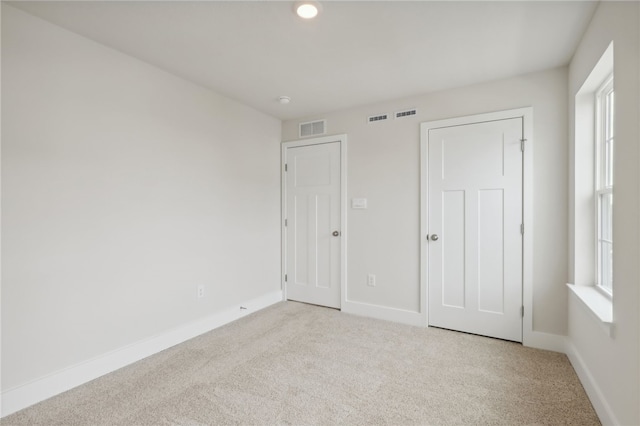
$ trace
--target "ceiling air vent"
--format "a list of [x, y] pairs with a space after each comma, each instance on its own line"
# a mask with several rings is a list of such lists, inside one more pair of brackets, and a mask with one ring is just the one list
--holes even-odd
[[326, 133], [326, 120], [318, 120], [316, 121], [299, 123], [299, 137], [305, 137], [317, 135], [321, 135]]
[[388, 118], [388, 114], [379, 114], [381, 115], [369, 116], [368, 119], [368, 123], [372, 123], [387, 120]]
[[415, 109], [409, 109], [411, 110], [400, 111], [395, 113], [395, 118], [402, 118], [410, 116], [413, 116], [417, 114], [417, 110]]

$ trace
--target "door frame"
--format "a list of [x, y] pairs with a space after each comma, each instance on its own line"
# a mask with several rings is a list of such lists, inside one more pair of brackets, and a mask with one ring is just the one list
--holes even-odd
[[345, 304], [346, 296], [347, 274], [347, 188], [347, 134], [337, 135], [283, 142], [281, 145], [281, 177], [281, 287], [283, 294], [283, 300], [287, 300], [287, 287], [285, 279], [285, 275], [287, 272], [287, 228], [285, 224], [287, 205], [286, 174], [285, 167], [287, 159], [287, 149], [291, 148], [324, 144], [338, 142], [340, 146], [340, 218], [341, 222], [340, 231], [340, 304], [341, 311]]
[[526, 141], [523, 155], [522, 184], [523, 220], [524, 228], [522, 254], [522, 304], [524, 308], [522, 338], [523, 346], [534, 346], [533, 321], [532, 309], [533, 305], [533, 237], [534, 233], [532, 208], [533, 194], [533, 107], [528, 107], [459, 117], [420, 123], [420, 159], [421, 163], [420, 192], [420, 290], [421, 297], [420, 310], [424, 326], [428, 326], [428, 246], [426, 238], [429, 233], [428, 226], [428, 146], [429, 130], [433, 129], [515, 118], [522, 118], [523, 128], [523, 137]]

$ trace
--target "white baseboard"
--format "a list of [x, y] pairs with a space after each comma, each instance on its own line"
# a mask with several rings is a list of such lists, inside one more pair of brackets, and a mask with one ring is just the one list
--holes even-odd
[[567, 338], [565, 348], [565, 352], [578, 376], [597, 414], [600, 420], [603, 425], [620, 425], [604, 394], [597, 384], [587, 366], [573, 343]]
[[542, 332], [532, 331], [526, 332], [525, 330], [523, 337], [523, 346], [563, 353], [565, 352], [565, 345], [566, 337], [564, 336]]
[[274, 304], [283, 300], [283, 292], [279, 290], [248, 301], [205, 318], [168, 331], [164, 333], [104, 354], [92, 359], [40, 378], [31, 382], [3, 392], [1, 396], [1, 416], [3, 417], [85, 383], [164, 350]]
[[426, 325], [422, 314], [418, 312], [399, 309], [364, 303], [360, 302], [347, 301], [342, 304], [341, 308], [342, 312], [351, 314], [400, 323], [409, 325], [425, 327]]

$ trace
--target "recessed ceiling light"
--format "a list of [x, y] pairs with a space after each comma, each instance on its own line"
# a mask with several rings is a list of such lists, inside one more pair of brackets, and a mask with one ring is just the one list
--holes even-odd
[[278, 99], [279, 103], [285, 105], [285, 104], [289, 104], [291, 100], [290, 97], [286, 96], [280, 96]]
[[294, 3], [294, 10], [298, 16], [304, 19], [311, 19], [315, 17], [319, 14], [321, 8], [319, 3], [315, 1], [302, 1]]

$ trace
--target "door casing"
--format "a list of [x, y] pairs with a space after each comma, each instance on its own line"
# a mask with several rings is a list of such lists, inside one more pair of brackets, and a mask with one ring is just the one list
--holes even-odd
[[524, 225], [522, 270], [522, 293], [524, 310], [523, 321], [523, 344], [529, 346], [534, 338], [532, 325], [533, 291], [532, 287], [533, 271], [533, 223], [532, 218], [533, 146], [533, 109], [529, 107], [468, 116], [421, 123], [420, 135], [421, 161], [421, 185], [420, 196], [421, 200], [420, 227], [420, 309], [423, 325], [428, 327], [428, 247], [427, 238], [429, 234], [428, 223], [428, 141], [429, 130], [439, 128], [521, 117], [523, 121], [523, 134], [526, 141], [523, 159], [523, 221]]
[[347, 220], [347, 134], [340, 134], [338, 135], [284, 142], [281, 145], [281, 262], [281, 286], [283, 293], [283, 299], [287, 301], [287, 283], [284, 276], [287, 272], [287, 228], [285, 225], [287, 206], [286, 173], [285, 168], [287, 157], [287, 149], [291, 148], [336, 142], [340, 143], [340, 213], [341, 227], [340, 231], [341, 235], [340, 240], [340, 278], [341, 310], [344, 306], [346, 298], [347, 274], [347, 237], [348, 233]]

